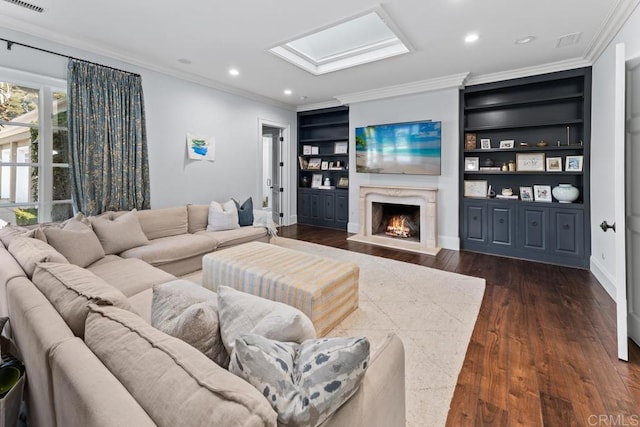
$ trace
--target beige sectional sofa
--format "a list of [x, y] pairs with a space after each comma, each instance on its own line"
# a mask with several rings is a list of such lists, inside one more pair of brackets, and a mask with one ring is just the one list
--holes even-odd
[[[0, 249], [0, 315], [10, 315], [11, 334], [21, 352], [27, 370], [27, 388], [26, 399], [30, 426], [123, 426], [172, 425], [157, 414], [158, 407], [172, 414], [179, 413], [183, 401], [163, 398], [150, 404], [148, 397], [142, 398], [134, 380], [120, 381], [91, 350], [81, 337], [76, 336], [59, 313], [7, 248], [9, 239], [3, 240]], [[268, 229], [261, 227], [243, 227], [239, 229], [215, 232], [206, 231], [208, 205], [190, 205], [181, 207], [138, 212], [139, 222], [150, 243], [129, 249], [119, 254], [110, 254], [86, 267], [88, 271], [122, 293], [137, 314], [126, 320], [139, 326], [125, 326], [125, 330], [140, 328], [160, 339], [176, 340], [157, 331], [149, 332], [152, 286], [174, 280], [178, 276], [200, 269], [202, 256], [210, 252], [250, 241], [269, 241]], [[404, 386], [404, 352], [401, 340], [391, 335], [379, 351], [372, 356], [367, 373], [358, 392], [323, 424], [327, 426], [401, 426], [405, 421]], [[265, 425], [274, 424], [275, 416], [266, 399], [248, 384], [211, 361], [211, 366], [199, 360], [216, 376], [216, 382], [231, 390], [235, 396], [241, 395], [245, 406], [239, 412], [237, 403], [222, 401], [202, 408], [202, 414], [185, 420], [184, 425]], [[203, 356], [197, 350], [183, 343], [180, 351], [186, 351], [189, 361]], [[106, 216], [115, 218], [121, 213], [111, 213]], [[126, 369], [126, 355], [123, 362]]]

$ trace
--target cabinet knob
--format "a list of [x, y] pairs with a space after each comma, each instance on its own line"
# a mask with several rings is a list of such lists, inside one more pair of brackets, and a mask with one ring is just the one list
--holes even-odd
[[565, 224], [562, 226], [563, 230], [569, 230], [571, 228], [570, 225], [566, 224]]
[[532, 221], [531, 224], [531, 226], [536, 227], [538, 226], [538, 222], [536, 221]]
[[502, 224], [506, 221], [503, 219], [499, 219], [498, 223], [499, 222], [501, 224]]
[[472, 218], [475, 222], [476, 220], [477, 222], [478, 218], [477, 216], [473, 216]]

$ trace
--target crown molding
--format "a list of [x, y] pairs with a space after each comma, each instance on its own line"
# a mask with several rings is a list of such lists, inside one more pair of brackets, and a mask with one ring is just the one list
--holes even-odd
[[297, 106], [296, 111], [299, 112], [316, 110], [335, 107], [344, 105], [337, 100], [328, 101], [310, 104], [301, 105]]
[[442, 77], [418, 81], [395, 85], [364, 91], [334, 96], [342, 104], [350, 104], [394, 97], [421, 93], [451, 88], [460, 88], [464, 86], [464, 83], [469, 74], [469, 72]]
[[591, 62], [583, 58], [575, 58], [567, 60], [511, 70], [493, 73], [477, 75], [471, 75], [466, 81], [466, 86], [469, 86], [506, 80], [543, 74], [548, 73], [573, 69], [591, 66]]
[[[56, 48], [61, 54], [84, 58], [92, 58], [91, 61], [105, 62], [109, 65], [124, 69], [131, 69], [126, 65], [131, 65], [183, 80], [259, 102], [268, 104], [291, 111], [295, 111], [295, 105], [289, 104], [247, 91], [223, 84], [223, 83], [194, 74], [162, 66], [114, 51], [93, 43], [64, 36], [58, 33], [43, 29], [37, 26], [11, 18], [0, 16], [0, 27], [25, 35], [41, 39], [46, 43], [56, 43], [61, 49]], [[109, 63], [104, 59], [120, 61], [125, 65]], [[81, 50], [80, 54], [76, 53], [69, 53], [68, 48]]]
[[618, 0], [605, 19], [604, 24], [587, 49], [584, 57], [589, 60], [593, 65], [615, 37], [639, 4], [640, 0]]

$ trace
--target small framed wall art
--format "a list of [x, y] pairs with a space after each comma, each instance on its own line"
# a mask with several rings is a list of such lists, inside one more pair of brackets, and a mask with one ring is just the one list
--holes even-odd
[[343, 176], [339, 177], [337, 184], [336, 182], [336, 187], [339, 188], [348, 188], [349, 186], [349, 177], [347, 176]]
[[487, 138], [483, 138], [482, 140], [481, 138], [481, 149], [491, 149], [491, 140]]
[[322, 184], [322, 174], [313, 174], [312, 178], [311, 187], [314, 188], [319, 188]]
[[465, 149], [468, 150], [473, 150], [477, 148], [477, 135], [474, 133], [465, 133]]
[[502, 149], [513, 149], [515, 145], [515, 141], [513, 140], [501, 140], [500, 143], [499, 148]]
[[340, 142], [335, 142], [334, 149], [334, 154], [347, 154], [348, 152], [348, 142], [346, 141], [338, 141]]
[[479, 157], [466, 157], [465, 160], [465, 171], [478, 171], [479, 169]]
[[520, 199], [523, 201], [533, 201], [533, 191], [532, 187], [520, 187]]
[[581, 172], [583, 169], [583, 156], [581, 155], [577, 155], [575, 156], [566, 156], [566, 160], [565, 171], [570, 172]]
[[516, 153], [516, 171], [545, 171], [545, 153]]
[[486, 198], [488, 193], [488, 182], [485, 180], [464, 180], [464, 197], [477, 198]]
[[546, 159], [546, 168], [547, 172], [562, 172], [562, 158], [560, 157], [549, 157], [547, 158]]
[[552, 202], [551, 186], [547, 185], [534, 185], [534, 200], [537, 202]]

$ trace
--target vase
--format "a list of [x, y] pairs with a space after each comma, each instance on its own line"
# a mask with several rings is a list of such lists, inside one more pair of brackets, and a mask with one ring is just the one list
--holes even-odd
[[560, 184], [552, 189], [552, 194], [556, 200], [561, 203], [570, 203], [574, 201], [578, 198], [579, 194], [579, 189], [570, 184]]

